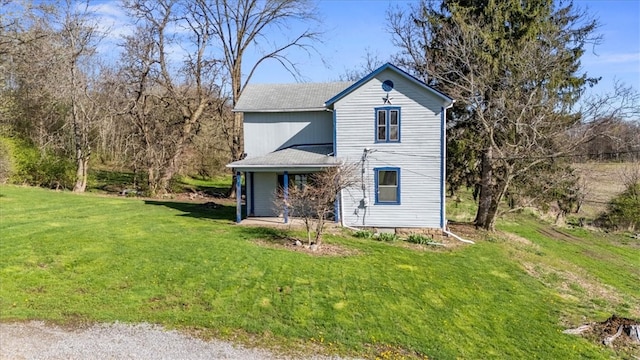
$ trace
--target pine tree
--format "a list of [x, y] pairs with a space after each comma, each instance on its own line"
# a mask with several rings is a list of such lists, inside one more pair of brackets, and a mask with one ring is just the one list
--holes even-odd
[[530, 171], [568, 151], [575, 145], [562, 140], [566, 131], [580, 122], [580, 114], [572, 114], [571, 110], [585, 87], [598, 81], [580, 73], [580, 59], [587, 43], [599, 40], [594, 34], [598, 24], [569, 4], [557, 4], [550, 0], [449, 0], [436, 7], [432, 2], [423, 1], [410, 16], [400, 14], [390, 17], [397, 44], [404, 49], [398, 59], [401, 64], [458, 101], [449, 122], [449, 129], [464, 128], [455, 140], [473, 139], [474, 148], [467, 149], [476, 153], [481, 160], [473, 170], [479, 180], [478, 210], [475, 221], [477, 226], [493, 230], [500, 203], [516, 179], [525, 179]]

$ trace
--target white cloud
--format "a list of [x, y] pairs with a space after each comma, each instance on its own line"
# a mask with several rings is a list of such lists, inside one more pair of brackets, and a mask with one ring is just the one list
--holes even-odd
[[619, 63], [636, 62], [636, 63], [640, 62], [640, 52], [636, 53], [610, 53], [601, 55], [595, 58], [600, 62], [603, 63]]
[[132, 28], [127, 15], [121, 7], [117, 3], [109, 2], [89, 6], [89, 11], [93, 13], [96, 19], [96, 24], [101, 32], [105, 35], [105, 39], [116, 42], [120, 40], [124, 35], [128, 35], [132, 33]]

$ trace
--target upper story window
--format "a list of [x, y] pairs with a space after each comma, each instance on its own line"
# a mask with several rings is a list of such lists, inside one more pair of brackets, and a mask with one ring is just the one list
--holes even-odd
[[376, 119], [376, 142], [400, 142], [400, 107], [384, 107], [375, 109]]

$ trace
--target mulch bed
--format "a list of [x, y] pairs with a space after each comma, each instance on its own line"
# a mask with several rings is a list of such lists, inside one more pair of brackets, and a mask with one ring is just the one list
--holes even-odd
[[261, 246], [305, 253], [315, 256], [350, 256], [359, 254], [357, 250], [348, 248], [338, 245], [324, 243], [317, 247], [308, 245], [303, 243], [296, 243], [297, 239], [288, 237], [281, 237], [281, 238], [265, 240], [266, 239], [258, 239], [254, 240], [255, 243]]

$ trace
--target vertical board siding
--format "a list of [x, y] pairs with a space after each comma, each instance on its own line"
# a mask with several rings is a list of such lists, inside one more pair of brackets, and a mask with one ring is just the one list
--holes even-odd
[[275, 192], [277, 188], [277, 173], [255, 172], [254, 175], [254, 186], [253, 186], [255, 193], [253, 197], [254, 203], [254, 215], [258, 217], [262, 216], [265, 217], [277, 216], [280, 214], [275, 211], [275, 207], [273, 203], [275, 198]]
[[[392, 71], [384, 71], [336, 103], [336, 150], [340, 158], [350, 162], [359, 162], [364, 171], [365, 189], [354, 188], [343, 191], [342, 198], [344, 224], [352, 226], [396, 227], [424, 227], [439, 228], [441, 211], [441, 123], [440, 114], [442, 106], [442, 100]], [[375, 119], [374, 108], [385, 106], [383, 99], [387, 93], [381, 87], [383, 80], [392, 80], [396, 86], [389, 94], [392, 102], [386, 106], [401, 107], [401, 143], [375, 143]], [[375, 205], [374, 173], [373, 169], [379, 167], [399, 167], [401, 171], [401, 184], [400, 205]], [[371, 149], [366, 162], [362, 162], [364, 148]], [[364, 207], [362, 199], [368, 197], [368, 206]]]
[[312, 144], [333, 144], [333, 121], [331, 112], [323, 111], [321, 112], [255, 113], [244, 113], [244, 128], [245, 150], [248, 158], [264, 155], [280, 149], [295, 145]]

